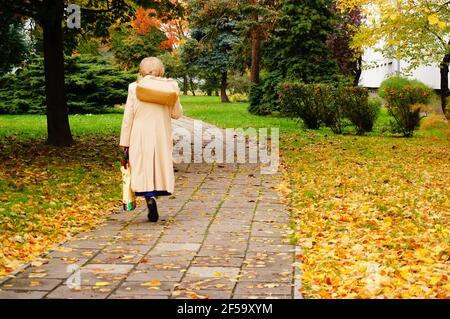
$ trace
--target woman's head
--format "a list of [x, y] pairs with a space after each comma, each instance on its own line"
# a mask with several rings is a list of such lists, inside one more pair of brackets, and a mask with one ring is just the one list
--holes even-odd
[[164, 66], [161, 60], [155, 57], [147, 57], [142, 60], [140, 64], [139, 71], [140, 76], [143, 77], [147, 75], [151, 75], [153, 76], [160, 77], [164, 76], [164, 72], [165, 72]]

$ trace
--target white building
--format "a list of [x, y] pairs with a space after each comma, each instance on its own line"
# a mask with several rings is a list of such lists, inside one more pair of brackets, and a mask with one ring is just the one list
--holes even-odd
[[421, 66], [409, 72], [409, 74], [404, 74], [408, 66], [407, 62], [384, 58], [382, 54], [372, 49], [368, 49], [363, 56], [363, 71], [360, 80], [360, 86], [371, 88], [379, 88], [382, 81], [400, 70], [403, 76], [418, 80], [435, 89], [440, 89], [440, 68], [437, 66]]

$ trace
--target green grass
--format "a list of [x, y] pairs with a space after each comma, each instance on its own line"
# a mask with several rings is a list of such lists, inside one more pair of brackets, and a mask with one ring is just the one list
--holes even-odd
[[[46, 115], [0, 115], [0, 139], [6, 137], [14, 137], [18, 140], [33, 139], [45, 139], [47, 132]], [[91, 136], [107, 136], [120, 134], [120, 128], [122, 117], [122, 113], [110, 113], [112, 114], [89, 115], [70, 115], [69, 118], [72, 134], [76, 137]]]
[[261, 128], [281, 127], [287, 131], [293, 131], [298, 130], [299, 126], [296, 121], [281, 117], [273, 116], [258, 116], [250, 114], [247, 110], [249, 104], [245, 103], [235, 103], [223, 104], [218, 97], [207, 97], [203, 96], [199, 97], [188, 96], [184, 96], [181, 101], [186, 115], [195, 118], [203, 120], [220, 127], [229, 128], [241, 128], [245, 129], [250, 127]]

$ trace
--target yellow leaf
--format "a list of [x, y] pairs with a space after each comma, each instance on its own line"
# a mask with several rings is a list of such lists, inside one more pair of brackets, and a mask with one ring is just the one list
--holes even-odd
[[109, 282], [96, 282], [95, 285], [97, 287], [108, 286], [109, 284]]
[[429, 16], [428, 17], [428, 21], [430, 25], [435, 25], [439, 23], [439, 19], [437, 15], [438, 14], [433, 14]]
[[43, 278], [48, 275], [45, 273], [32, 273], [27, 277], [32, 278]]
[[188, 297], [191, 299], [208, 299], [209, 297], [204, 295], [200, 295], [196, 293], [192, 292], [190, 293], [188, 293]]
[[141, 286], [156, 287], [161, 285], [161, 282], [158, 280], [154, 280], [144, 283], [142, 283]]

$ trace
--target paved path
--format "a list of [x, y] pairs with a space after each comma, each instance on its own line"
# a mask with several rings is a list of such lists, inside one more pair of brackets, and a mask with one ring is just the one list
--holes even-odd
[[[142, 206], [132, 212], [119, 212], [108, 217], [107, 221], [94, 231], [75, 236], [44, 257], [49, 261], [42, 265], [30, 266], [0, 286], [0, 298], [212, 298], [292, 298], [297, 297], [293, 263], [295, 255], [294, 247], [288, 244], [287, 230], [289, 214], [287, 208], [280, 203], [275, 187], [280, 180], [280, 175], [261, 175], [258, 165], [252, 164], [201, 164], [176, 164], [176, 195], [169, 198], [159, 198], [158, 203], [161, 219], [157, 224], [147, 223], [146, 208]], [[68, 265], [80, 271], [71, 276], [74, 283], [78, 275], [81, 280], [81, 287], [69, 288], [65, 282], [71, 274], [67, 270]], [[192, 128], [192, 120], [185, 118], [173, 123], [175, 127]]]

